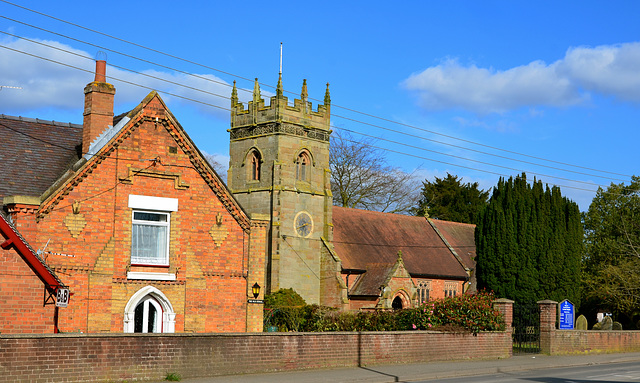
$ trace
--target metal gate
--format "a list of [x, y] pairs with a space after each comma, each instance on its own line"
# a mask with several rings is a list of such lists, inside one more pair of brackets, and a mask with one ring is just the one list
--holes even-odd
[[514, 304], [513, 309], [513, 354], [536, 353], [540, 353], [540, 309], [538, 304], [535, 303], [531, 304]]

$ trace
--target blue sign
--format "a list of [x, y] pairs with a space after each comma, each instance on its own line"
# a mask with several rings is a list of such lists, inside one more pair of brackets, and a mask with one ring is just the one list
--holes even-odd
[[559, 330], [574, 330], [574, 320], [575, 316], [574, 305], [568, 300], [564, 300], [559, 303], [558, 307], [559, 325]]

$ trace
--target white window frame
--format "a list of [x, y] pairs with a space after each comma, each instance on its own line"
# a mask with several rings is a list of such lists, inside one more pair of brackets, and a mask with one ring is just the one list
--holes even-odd
[[[131, 265], [146, 265], [169, 266], [169, 255], [170, 233], [170, 223], [171, 215], [167, 212], [140, 210], [136, 209], [132, 211], [132, 230]], [[156, 227], [165, 229], [164, 245], [161, 252], [165, 254], [158, 253], [156, 258], [136, 257], [134, 254], [133, 241], [134, 233], [134, 229], [135, 225]], [[135, 219], [136, 213], [152, 214], [165, 217], [165, 221], [154, 221]]]
[[[139, 302], [136, 308], [142, 305], [142, 316], [143, 314], [142, 322], [142, 326], [141, 333], [163, 333], [163, 320], [164, 312], [161, 306], [153, 296], [148, 295]], [[149, 318], [150, 306], [153, 306], [156, 312], [156, 316], [155, 320], [153, 324], [154, 328], [149, 330]], [[135, 331], [135, 315], [134, 317], [134, 333]], [[135, 308], [134, 311], [135, 314]]]
[[[149, 196], [133, 195], [129, 195], [128, 207], [132, 209], [131, 216], [132, 220], [131, 227], [131, 259], [130, 261], [132, 265], [167, 266], [169, 266], [169, 256], [171, 229], [171, 212], [178, 212], [178, 199], [172, 198]], [[133, 246], [133, 229], [136, 224], [152, 226], [166, 227], [166, 234], [165, 255], [157, 262], [151, 262], [147, 259], [135, 258]], [[166, 222], [161, 222], [141, 220], [136, 220], [134, 214], [138, 212], [163, 215], [166, 215]]]
[[175, 333], [175, 320], [176, 314], [168, 298], [158, 289], [152, 286], [146, 286], [137, 291], [129, 300], [125, 307], [124, 316], [124, 333], [133, 333], [135, 329], [135, 307], [147, 297], [155, 298], [155, 302], [159, 303], [162, 309], [162, 325], [159, 330], [163, 333]]

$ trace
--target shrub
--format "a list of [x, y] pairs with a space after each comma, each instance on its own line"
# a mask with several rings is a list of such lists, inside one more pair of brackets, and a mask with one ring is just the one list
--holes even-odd
[[[505, 327], [504, 320], [498, 311], [493, 308], [494, 295], [482, 292], [474, 295], [465, 294], [455, 297], [427, 302], [415, 308], [400, 310], [379, 310], [352, 312], [341, 312], [334, 308], [316, 305], [284, 306], [265, 308], [265, 325], [273, 325], [278, 327], [279, 331], [305, 331], [312, 332], [335, 331], [378, 331], [423, 330], [467, 331], [476, 334], [481, 331], [503, 331]], [[281, 294], [282, 296], [297, 295], [291, 288]], [[280, 301], [294, 302], [288, 298]]]

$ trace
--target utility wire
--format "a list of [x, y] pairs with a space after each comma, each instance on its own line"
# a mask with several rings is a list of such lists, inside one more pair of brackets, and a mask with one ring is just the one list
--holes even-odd
[[[408, 153], [372, 145], [368, 145], [374, 148], [386, 151], [421, 159], [467, 169], [506, 177], [509, 175], [504, 174], [457, 164], [437, 160], [430, 158], [414, 155]], [[9, 50], [54, 63], [89, 73], [94, 73], [93, 71], [81, 68], [37, 55], [0, 45], [0, 48], [4, 48]], [[179, 98], [224, 110], [230, 111], [231, 109], [208, 103], [171, 93], [167, 92], [162, 92], [164, 93]], [[116, 78], [110, 76], [111, 79], [132, 85], [152, 90], [155, 90], [153, 88], [125, 80]], [[528, 172], [532, 174], [537, 174], [552, 178], [566, 180], [579, 183], [587, 183], [583, 181], [573, 180], [560, 177], [545, 175], [533, 172]], [[584, 189], [571, 186], [554, 184], [554, 185], [563, 187], [592, 192], [595, 192], [592, 190]], [[508, 168], [509, 169], [527, 173], [528, 171], [516, 169]], [[358, 132], [355, 133], [371, 137], [374, 137], [369, 135]], [[392, 142], [406, 146], [411, 146], [406, 144], [390, 141]], [[596, 184], [588, 183], [597, 186], [605, 186]], [[473, 162], [475, 160], [465, 159], [465, 160]], [[490, 164], [491, 165], [501, 167], [503, 166]], [[448, 154], [444, 154], [448, 156], [453, 156]]]
[[[601, 170], [538, 157], [496, 147], [448, 135], [392, 120], [333, 104], [332, 106], [373, 118], [407, 127], [425, 132], [487, 148], [539, 160], [582, 169], [603, 173], [627, 177], [632, 177], [629, 175]], [[245, 80], [250, 81], [250, 79], [240, 76], [180, 57], [126, 40], [58, 18], [5, 0], [0, 1], [14, 6], [55, 20], [64, 23], [128, 44], [156, 53], [198, 66]], [[275, 88], [267, 84], [260, 84], [271, 88]], [[137, 59], [136, 57], [122, 54], [126, 56]], [[458, 147], [467, 150], [473, 150], [463, 147]], [[156, 63], [148, 62], [154, 65], [160, 65]], [[33, 27], [38, 29], [45, 30], [38, 27]], [[322, 101], [311, 98], [311, 100]], [[341, 118], [341, 116], [335, 115], [334, 116]], [[446, 142], [441, 144], [449, 145]], [[487, 153], [482, 153], [485, 154], [492, 155]], [[510, 160], [519, 161], [515, 159]], [[21, 23], [27, 25], [29, 24]], [[121, 54], [120, 52], [115, 52]]]
[[[518, 172], [521, 172], [522, 170], [501, 165], [494, 164], [487, 162], [476, 160], [454, 155], [440, 152], [400, 142], [382, 138], [371, 135], [365, 133], [361, 133], [350, 130], [344, 128], [340, 128], [341, 130], [362, 135], [371, 138], [411, 148], [434, 153], [468, 161], [490, 166], [497, 167]], [[603, 185], [585, 181], [580, 181], [551, 175], [528, 171], [527, 173], [540, 176], [552, 178], [595, 186], [603, 186]], [[354, 141], [348, 140], [347, 141], [354, 143]]]
[[[47, 61], [74, 69], [93, 74], [95, 73], [91, 70], [81, 68], [68, 64], [26, 52], [22, 51], [2, 45], [0, 45], [0, 48], [2, 48], [27, 55], [29, 56]], [[179, 98], [204, 105], [228, 111], [232, 110], [231, 109], [223, 107], [209, 103], [197, 100], [187, 97], [164, 91], [162, 93], [175, 97]], [[155, 88], [150, 87], [122, 79], [116, 78], [110, 76], [108, 77], [112, 79], [124, 83], [131, 85], [136, 86], [150, 90], [155, 90]]]
[[[617, 181], [624, 181], [624, 180], [565, 169], [510, 158], [493, 154], [465, 148], [455, 145], [448, 144], [403, 132], [381, 126], [368, 123], [345, 117], [341, 118], [411, 137], [439, 143], [498, 157], [504, 159], [513, 160], [536, 166], [544, 167], [562, 171]], [[464, 160], [515, 171], [522, 172], [523, 170], [490, 163], [455, 155], [415, 146], [377, 137], [345, 128], [337, 128], [353, 133], [397, 144], [403, 145], [417, 149]], [[111, 66], [160, 81], [210, 95], [226, 99], [231, 99], [228, 97], [183, 84], [143, 73], [121, 66], [111, 64]], [[0, 31], [0, 32], [43, 46], [93, 61], [90, 57], [56, 47], [19, 36]], [[561, 177], [553, 176], [531, 171], [525, 171], [531, 174], [599, 186], [603, 185], [588, 182], [573, 180]], [[74, 66], [24, 52], [0, 45], [1, 47], [66, 66], [76, 69], [80, 69]], [[145, 87], [139, 84], [115, 78], [110, 76], [110, 78], [128, 83], [133, 85]], [[81, 69], [85, 72], [92, 73], [90, 70]], [[154, 89], [148, 86], [147, 89]], [[165, 92], [167, 95], [172, 93]], [[219, 107], [226, 110], [230, 109]]]

